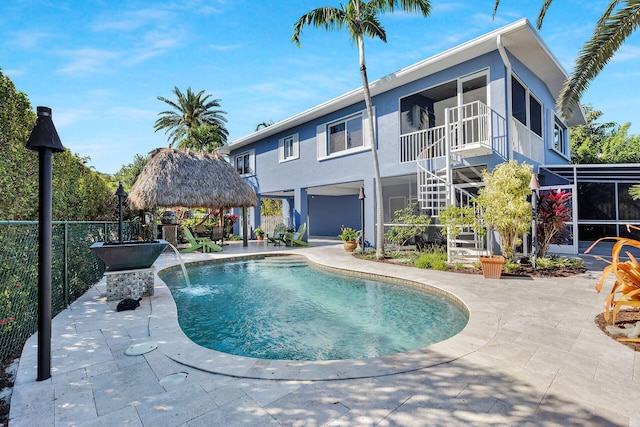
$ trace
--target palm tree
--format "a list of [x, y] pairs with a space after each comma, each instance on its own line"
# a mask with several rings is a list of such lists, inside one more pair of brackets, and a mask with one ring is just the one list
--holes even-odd
[[374, 174], [376, 217], [376, 258], [380, 259], [384, 258], [384, 236], [382, 190], [376, 144], [376, 140], [373, 111], [365, 60], [364, 43], [364, 36], [379, 39], [386, 43], [386, 33], [379, 20], [378, 16], [387, 12], [393, 12], [395, 8], [408, 12], [419, 12], [426, 18], [429, 14], [431, 9], [430, 0], [371, 0], [367, 2], [362, 0], [349, 0], [347, 4], [340, 3], [340, 8], [324, 7], [315, 9], [302, 16], [294, 25], [292, 40], [300, 48], [300, 36], [305, 25], [328, 30], [339, 30], [346, 26], [351, 38], [358, 45], [360, 69], [367, 112], [369, 118], [370, 134], [372, 138], [371, 146]]
[[227, 112], [215, 108], [220, 107], [220, 99], [209, 100], [210, 94], [203, 96], [205, 91], [201, 91], [196, 94], [189, 87], [184, 95], [176, 86], [173, 91], [177, 98], [177, 102], [158, 96], [158, 100], [163, 101], [175, 110], [164, 111], [158, 114], [160, 116], [155, 123], [154, 130], [157, 131], [163, 129], [168, 136], [170, 147], [176, 142], [180, 143], [183, 140], [189, 137], [189, 129], [204, 125], [208, 125], [216, 128], [219, 141], [223, 144], [227, 142], [228, 132], [225, 126], [227, 120], [224, 116]]
[[255, 132], [256, 132], [264, 128], [266, 128], [274, 124], [274, 122], [273, 121], [270, 121], [266, 122], [261, 122], [256, 125]]
[[211, 153], [224, 144], [221, 140], [221, 134], [217, 125], [213, 126], [206, 124], [198, 126], [193, 126], [188, 129], [186, 138], [179, 141], [178, 148]]
[[[557, 108], [566, 121], [578, 107], [580, 97], [586, 90], [591, 82], [607, 64], [627, 38], [637, 27], [640, 23], [640, 0], [610, 0], [609, 5], [597, 22], [592, 36], [582, 47], [576, 60], [573, 71], [564, 85], [557, 103]], [[544, 18], [552, 0], [544, 0], [537, 21], [537, 28], [540, 29]], [[495, 16], [500, 0], [495, 0], [494, 11]]]

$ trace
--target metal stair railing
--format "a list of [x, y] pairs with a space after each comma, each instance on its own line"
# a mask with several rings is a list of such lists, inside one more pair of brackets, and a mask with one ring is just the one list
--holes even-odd
[[418, 198], [422, 209], [426, 210], [433, 216], [438, 216], [440, 211], [447, 205], [447, 180], [440, 176], [447, 171], [447, 159], [446, 134], [442, 132], [438, 134], [439, 138], [431, 142], [418, 156], [416, 160], [418, 168]]
[[[491, 146], [489, 131], [489, 108], [484, 104], [478, 101], [445, 110], [446, 122], [443, 133], [442, 126], [438, 128], [438, 132], [426, 134], [433, 138], [420, 153], [416, 158], [418, 177], [418, 198], [421, 208], [437, 219], [441, 211], [449, 205], [454, 204], [458, 206], [472, 206], [478, 210], [474, 195], [453, 184], [452, 174], [451, 170], [453, 165], [462, 161], [461, 157], [455, 154], [456, 150], [464, 149], [465, 145], [481, 143]], [[484, 240], [479, 237], [477, 231], [470, 225], [460, 234], [470, 238], [464, 239], [459, 236], [455, 239], [447, 238], [449, 262], [468, 261], [474, 256], [475, 261], [484, 247]]]

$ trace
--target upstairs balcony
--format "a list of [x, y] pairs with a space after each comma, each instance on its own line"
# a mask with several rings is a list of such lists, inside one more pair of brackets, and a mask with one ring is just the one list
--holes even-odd
[[[449, 147], [450, 154], [460, 157], [476, 157], [490, 154], [495, 151], [504, 152], [506, 148], [506, 135], [504, 122], [483, 103], [478, 100], [461, 106], [445, 109], [445, 125], [422, 130], [406, 134], [400, 135], [400, 159], [402, 163], [415, 161], [421, 153], [429, 148], [442, 145]], [[443, 155], [439, 153], [431, 155], [425, 153], [427, 158]]]

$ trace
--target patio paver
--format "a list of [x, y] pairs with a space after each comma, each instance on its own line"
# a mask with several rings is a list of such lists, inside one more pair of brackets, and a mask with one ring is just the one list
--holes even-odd
[[[635, 352], [601, 334], [593, 320], [605, 298], [593, 290], [598, 272], [588, 272], [577, 277], [486, 280], [480, 276], [430, 271], [354, 259], [338, 242], [314, 240], [308, 248], [267, 247], [252, 242], [247, 249], [235, 242], [225, 247], [223, 253], [185, 255], [186, 262], [265, 253], [287, 253], [303, 255], [316, 264], [413, 280], [445, 290], [461, 298], [471, 309], [470, 324], [460, 336], [416, 352], [385, 359], [348, 361], [337, 363], [299, 363], [273, 362], [230, 356], [200, 348], [184, 340], [177, 327], [174, 303], [164, 283], [156, 277], [156, 294], [145, 298], [138, 310], [118, 313], [104, 299], [104, 279], [53, 320], [52, 359], [52, 378], [37, 383], [37, 335], [30, 338], [23, 350], [11, 404], [10, 427], [48, 425], [127, 426], [264, 426], [343, 426], [366, 425], [392, 426], [513, 425], [589, 425], [640, 426], [637, 409], [640, 405], [640, 358]], [[159, 348], [140, 356], [125, 356], [124, 352], [131, 344], [155, 340]], [[177, 371], [189, 374], [183, 383], [163, 387], [158, 380]], [[163, 254], [156, 264], [158, 270], [177, 263], [173, 254]], [[330, 380], [313, 380], [324, 375]]]

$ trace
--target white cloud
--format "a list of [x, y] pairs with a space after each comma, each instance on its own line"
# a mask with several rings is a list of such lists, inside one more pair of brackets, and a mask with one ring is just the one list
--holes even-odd
[[6, 41], [8, 45], [21, 49], [30, 50], [39, 48], [44, 44], [48, 45], [51, 40], [58, 38], [56, 34], [44, 31], [24, 30], [22, 31], [18, 31], [11, 33], [11, 35]]
[[225, 52], [233, 50], [238, 50], [243, 48], [244, 46], [241, 44], [234, 44], [232, 45], [210, 45], [208, 46], [210, 49], [222, 52]]
[[623, 45], [614, 55], [611, 62], [619, 62], [634, 61], [640, 59], [640, 46], [634, 45]]
[[171, 14], [166, 11], [156, 8], [148, 8], [111, 15], [107, 17], [103, 16], [98, 19], [93, 25], [92, 29], [97, 32], [107, 31], [120, 32], [131, 32], [140, 28], [163, 21], [167, 22], [170, 20]]
[[90, 48], [83, 48], [75, 50], [58, 51], [58, 54], [69, 60], [68, 65], [62, 67], [57, 70], [57, 73], [73, 75], [88, 75], [96, 73], [103, 73], [112, 70], [114, 63], [122, 59], [123, 53], [119, 52]]
[[10, 78], [14, 79], [21, 76], [26, 74], [26, 71], [22, 69], [1, 69], [0, 71], [5, 75], [10, 77]]

